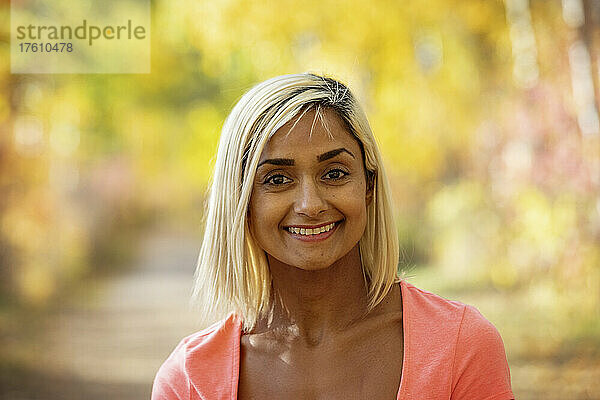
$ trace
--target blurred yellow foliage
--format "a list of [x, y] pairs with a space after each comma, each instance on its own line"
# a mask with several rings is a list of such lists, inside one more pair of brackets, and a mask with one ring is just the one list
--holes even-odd
[[34, 261], [30, 260], [22, 265], [18, 272], [17, 279], [20, 294], [24, 302], [29, 305], [39, 306], [43, 306], [46, 301], [53, 295], [56, 288], [55, 281], [56, 278], [51, 268], [41, 260]]
[[[421, 2], [308, 0], [301, 6], [290, 0], [276, 2], [243, 0], [166, 2], [153, 1], [152, 74], [142, 75], [16, 75], [8, 73], [8, 23], [0, 25], [0, 141], [0, 247], [4, 297], [18, 291], [24, 302], [41, 305], [71, 281], [103, 267], [103, 257], [134, 247], [118, 234], [143, 226], [147, 221], [174, 220], [197, 228], [223, 120], [241, 95], [255, 83], [275, 75], [307, 71], [330, 74], [348, 83], [365, 108], [389, 171], [402, 241], [417, 275], [430, 276], [442, 289], [489, 293], [478, 305], [492, 313], [500, 308], [523, 311], [499, 322], [499, 328], [512, 332], [507, 341], [514, 354], [557, 354], [562, 344], [576, 342], [582, 337], [600, 339], [600, 220], [599, 193], [600, 139], [581, 135], [568, 49], [581, 32], [564, 24], [560, 2], [526, 1], [534, 40], [525, 41], [518, 35], [523, 26], [511, 27], [504, 1], [470, 1], [436, 0]], [[537, 77], [525, 84], [517, 79], [515, 63], [520, 43], [534, 48], [527, 71], [537, 71]], [[8, 21], [8, 11], [0, 6], [0, 21]]]

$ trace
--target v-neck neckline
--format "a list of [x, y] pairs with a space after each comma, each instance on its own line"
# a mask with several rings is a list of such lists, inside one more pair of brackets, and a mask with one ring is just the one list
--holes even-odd
[[[402, 334], [403, 342], [402, 350], [403, 354], [402, 364], [401, 377], [396, 399], [400, 400], [407, 384], [406, 372], [408, 368], [407, 365], [410, 359], [409, 357], [411, 353], [407, 351], [409, 347], [411, 337], [410, 332], [409, 320], [407, 312], [407, 306], [406, 295], [408, 291], [406, 290], [404, 279], [399, 282], [401, 292], [402, 312], [402, 324], [403, 330]], [[241, 321], [235, 316], [236, 322], [236, 327], [238, 331], [235, 336], [237, 339], [234, 344], [232, 351], [231, 392], [230, 398], [233, 400], [237, 400], [239, 382], [240, 370], [241, 336], [242, 336]]]

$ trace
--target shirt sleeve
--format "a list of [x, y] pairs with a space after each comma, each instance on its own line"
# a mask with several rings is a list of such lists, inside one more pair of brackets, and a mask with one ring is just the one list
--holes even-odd
[[152, 390], [151, 400], [190, 400], [190, 382], [189, 377], [186, 371], [186, 341], [184, 338], [176, 347], [159, 369], [155, 377]]
[[478, 310], [471, 306], [466, 306], [458, 335], [452, 373], [452, 391], [451, 400], [510, 400], [515, 398], [511, 388], [510, 373], [502, 340], [496, 328], [480, 314]]

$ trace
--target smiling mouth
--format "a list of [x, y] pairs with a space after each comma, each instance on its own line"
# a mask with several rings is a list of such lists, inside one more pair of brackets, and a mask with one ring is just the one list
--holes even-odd
[[335, 229], [335, 227], [342, 221], [338, 221], [329, 224], [316, 227], [313, 228], [289, 226], [284, 228], [287, 231], [292, 234], [301, 236], [306, 237], [315, 237], [324, 236], [328, 233]]

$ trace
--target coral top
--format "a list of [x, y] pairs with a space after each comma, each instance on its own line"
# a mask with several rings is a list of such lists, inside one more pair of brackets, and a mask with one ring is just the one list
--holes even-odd
[[[506, 400], [514, 399], [511, 387], [509, 369], [502, 340], [496, 328], [480, 314], [476, 308], [454, 301], [447, 300], [402, 281], [401, 285], [403, 308], [404, 354], [402, 375], [397, 399]], [[179, 343], [157, 372], [153, 385], [152, 400], [236, 400], [239, 375], [241, 321], [232, 313], [228, 318], [206, 329], [186, 337]]]

